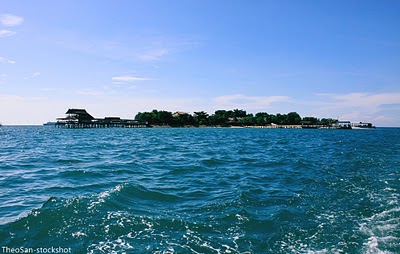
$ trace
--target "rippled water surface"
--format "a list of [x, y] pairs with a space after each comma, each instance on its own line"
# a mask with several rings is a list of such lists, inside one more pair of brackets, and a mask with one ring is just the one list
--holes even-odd
[[234, 129], [60, 129], [45, 127], [4, 127], [0, 129], [0, 248], [69, 247], [75, 253], [317, 253], [400, 253], [400, 207], [399, 203], [400, 185], [400, 128], [380, 128], [373, 130]]

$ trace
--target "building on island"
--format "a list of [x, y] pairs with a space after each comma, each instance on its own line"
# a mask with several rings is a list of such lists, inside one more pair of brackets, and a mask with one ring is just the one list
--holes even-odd
[[353, 123], [352, 126], [353, 129], [365, 129], [376, 128], [372, 123], [368, 123], [361, 122], [357, 123]]
[[308, 129], [316, 129], [320, 127], [316, 122], [306, 120], [302, 120], [304, 121], [301, 121], [301, 128]]
[[91, 115], [84, 109], [69, 109], [66, 113], [66, 117], [62, 118], [57, 118], [56, 127], [69, 128], [109, 128], [113, 127], [126, 128], [140, 128], [149, 127], [148, 123], [131, 119], [122, 119], [119, 117], [115, 117], [95, 118]]
[[352, 125], [350, 121], [338, 121], [338, 122], [334, 124], [334, 127], [337, 129], [352, 129]]
[[312, 129], [363, 129], [369, 129], [374, 128], [376, 127], [371, 124], [373, 123], [365, 123], [361, 122], [357, 123], [353, 123], [349, 121], [339, 121], [328, 123], [321, 123], [310, 121], [303, 121], [305, 120], [301, 121], [301, 128]]

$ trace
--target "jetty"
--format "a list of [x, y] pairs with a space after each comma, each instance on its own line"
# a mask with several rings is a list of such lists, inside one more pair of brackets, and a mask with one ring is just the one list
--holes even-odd
[[360, 122], [358, 123], [352, 123], [352, 129], [371, 129], [376, 128], [372, 123], [364, 122]]
[[341, 129], [345, 130], [356, 129], [372, 129], [377, 128], [371, 123], [365, 123], [361, 122], [357, 123], [353, 123], [350, 121], [337, 121], [333, 123], [324, 124], [318, 123], [313, 123], [309, 121], [302, 121], [301, 124], [301, 128], [308, 129]]
[[96, 118], [91, 115], [84, 109], [70, 109], [65, 113], [66, 117], [61, 118], [57, 118], [55, 125], [55, 127], [60, 128], [143, 128], [150, 127], [147, 122], [139, 121], [131, 119], [122, 119], [119, 117], [114, 117]]

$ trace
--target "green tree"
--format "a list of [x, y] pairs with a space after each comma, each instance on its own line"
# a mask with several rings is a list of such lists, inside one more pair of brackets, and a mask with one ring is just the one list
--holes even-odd
[[140, 112], [135, 116], [135, 120], [148, 122], [151, 125], [168, 125], [174, 122], [173, 121], [172, 113], [167, 111], [159, 111], [155, 109], [153, 111], [149, 112]]
[[277, 115], [273, 117], [273, 122], [276, 124], [281, 125], [286, 123], [287, 114], [286, 116], [286, 114], [282, 114], [278, 113]]
[[281, 125], [285, 124], [296, 125], [301, 123], [301, 120], [313, 125], [320, 124], [329, 125], [337, 122], [337, 119], [323, 118], [320, 120], [314, 117], [304, 117], [303, 120], [297, 112], [291, 112], [287, 114], [282, 114], [278, 113], [277, 115], [269, 114], [265, 112], [261, 112], [254, 114], [248, 114], [244, 109], [224, 110], [217, 110], [210, 116], [204, 111], [200, 111], [196, 112], [192, 115], [187, 113], [178, 113], [172, 114], [171, 112], [163, 110], [157, 110], [155, 109], [150, 112], [140, 112], [135, 116], [135, 120], [146, 122], [151, 125], [164, 125], [177, 126], [192, 125], [196, 126], [203, 125], [219, 125], [223, 126], [242, 125], [265, 125], [273, 123]]
[[308, 124], [316, 125], [318, 123], [318, 119], [314, 117], [303, 117], [302, 121], [305, 122], [310, 123]]
[[142, 122], [146, 122], [151, 125], [155, 123], [155, 120], [152, 113], [150, 112], [140, 112], [135, 116], [135, 120], [142, 121]]
[[176, 112], [173, 116], [173, 123], [170, 125], [175, 126], [180, 126], [191, 125], [195, 125], [194, 119], [192, 115], [185, 113], [184, 114]]
[[262, 112], [258, 112], [260, 113], [256, 113], [255, 118], [255, 122], [256, 124], [261, 126], [263, 125], [270, 124], [271, 122], [271, 115], [267, 114], [269, 113]]
[[173, 124], [173, 117], [171, 112], [167, 111], [158, 111], [158, 118], [159, 124], [164, 125], [169, 125]]
[[208, 125], [209, 123], [209, 119], [208, 121], [209, 115], [204, 111], [200, 111], [198, 112], [194, 112], [194, 120], [195, 124], [200, 125]]
[[233, 117], [239, 118], [241, 117], [245, 117], [247, 116], [247, 112], [245, 110], [241, 109], [234, 109], [233, 112]]
[[299, 125], [301, 123], [301, 119], [300, 115], [296, 112], [291, 112], [287, 114], [285, 124], [292, 125]]
[[239, 122], [243, 125], [246, 126], [251, 126], [255, 125], [256, 121], [256, 119], [253, 114], [248, 114], [244, 117], [243, 116]]
[[214, 112], [214, 114], [209, 117], [209, 123], [212, 125], [221, 125], [223, 126], [228, 124], [229, 118], [229, 113], [225, 110], [218, 110]]

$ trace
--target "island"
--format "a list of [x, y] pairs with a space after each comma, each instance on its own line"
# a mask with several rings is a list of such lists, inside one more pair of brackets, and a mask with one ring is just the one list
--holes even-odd
[[376, 127], [369, 123], [352, 123], [349, 121], [342, 121], [330, 118], [302, 117], [296, 112], [292, 112], [285, 114], [270, 114], [266, 112], [250, 113], [243, 109], [223, 110], [218, 110], [210, 115], [204, 111], [199, 111], [192, 114], [178, 111], [174, 113], [164, 110], [159, 110], [155, 109], [149, 112], [141, 112], [137, 113], [134, 119], [122, 119], [119, 117], [114, 117], [96, 118], [91, 115], [84, 109], [69, 109], [66, 113], [66, 117], [58, 118], [54, 126], [64, 128], [106, 128], [117, 127], [121, 128], [178, 127], [219, 127], [242, 128], [280, 128], [291, 129], [295, 128], [310, 129], [371, 129]]

